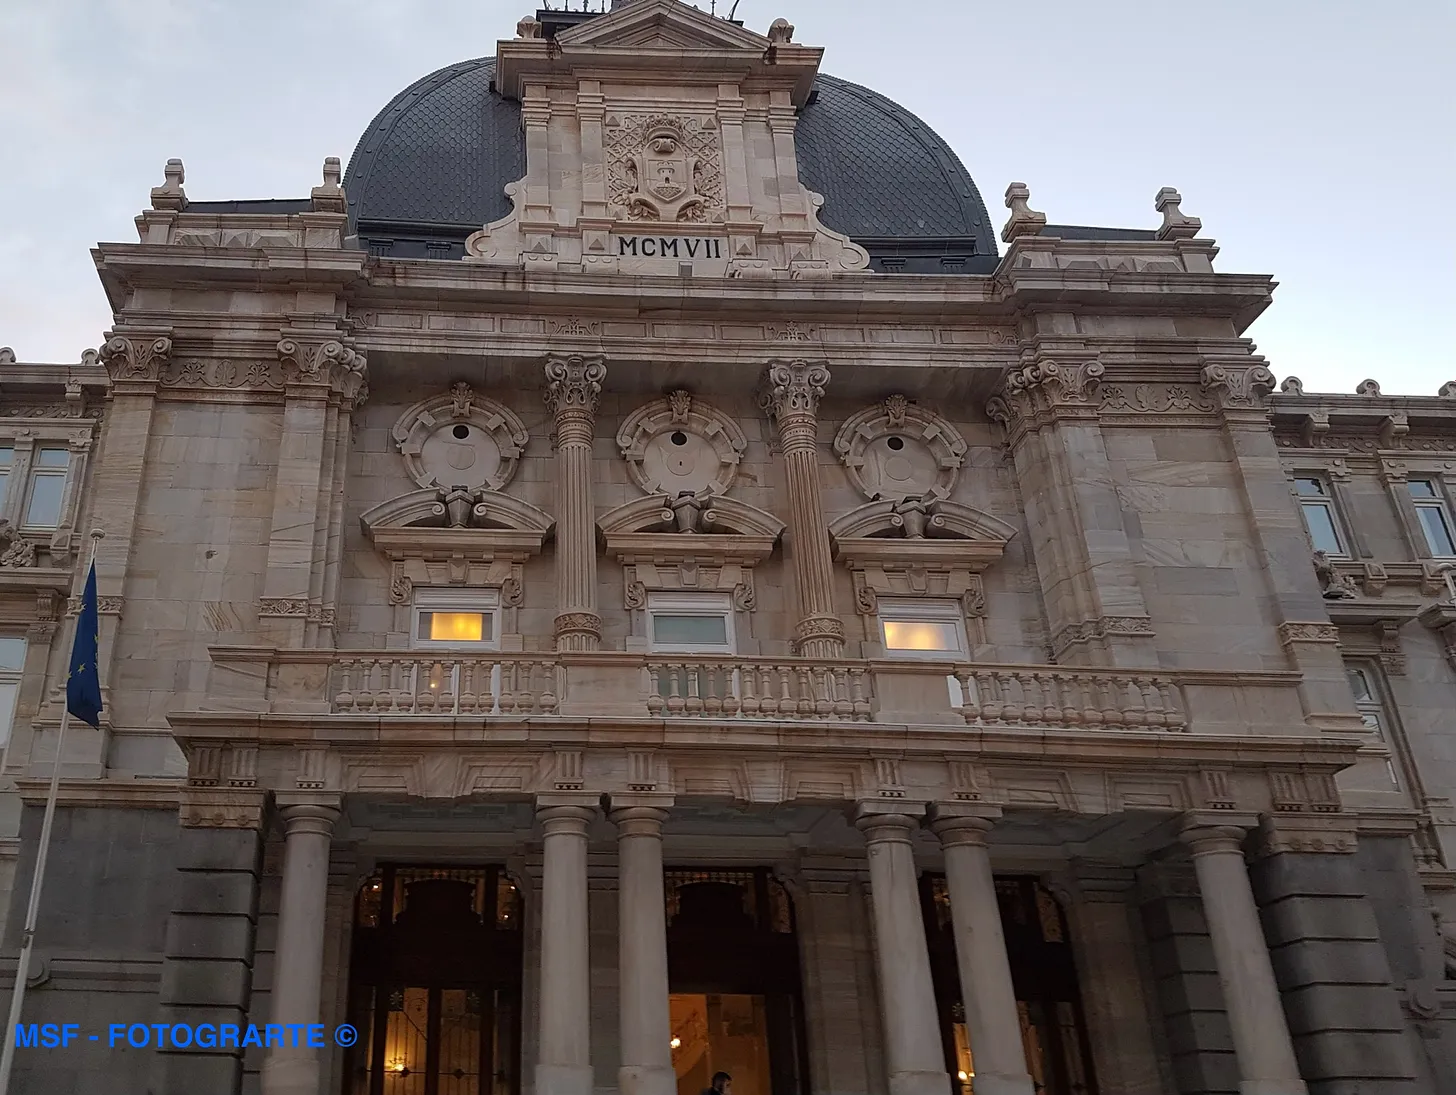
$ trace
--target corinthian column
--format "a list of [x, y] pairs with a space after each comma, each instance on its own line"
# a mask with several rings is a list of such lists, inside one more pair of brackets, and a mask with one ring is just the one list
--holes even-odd
[[760, 404], [776, 425], [784, 458], [789, 502], [790, 555], [794, 571], [800, 617], [795, 630], [798, 653], [803, 657], [823, 658], [841, 657], [844, 649], [843, 624], [834, 610], [832, 559], [817, 467], [817, 409], [830, 375], [826, 364], [793, 361], [770, 363], [761, 386]]
[[607, 369], [601, 359], [574, 355], [550, 358], [545, 365], [545, 400], [555, 422], [553, 441], [556, 452], [557, 492], [555, 550], [558, 608], [555, 624], [556, 650], [563, 651], [596, 650], [600, 644], [601, 620], [597, 610], [596, 573], [596, 549], [592, 479], [592, 454], [595, 413]]

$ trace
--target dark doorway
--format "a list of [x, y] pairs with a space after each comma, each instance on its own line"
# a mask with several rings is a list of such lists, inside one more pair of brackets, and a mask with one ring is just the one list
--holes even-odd
[[346, 1063], [345, 1095], [519, 1095], [522, 898], [500, 867], [436, 869], [388, 864], [365, 881], [356, 898], [350, 974], [350, 1019], [360, 1036]]
[[716, 1071], [732, 1074], [734, 1095], [807, 1095], [808, 1087], [798, 944], [792, 901], [785, 888], [764, 869], [706, 870], [675, 868], [665, 871], [673, 1061], [680, 1095], [699, 1095]]
[[[1016, 997], [1027, 1067], [1038, 1095], [1097, 1095], [1080, 995], [1064, 913], [1053, 894], [1032, 877], [997, 876], [995, 884]], [[946, 883], [943, 875], [927, 875], [922, 878], [921, 893], [938, 1011], [947, 1064], [958, 1095], [974, 1095], [974, 1051], [967, 1034]]]

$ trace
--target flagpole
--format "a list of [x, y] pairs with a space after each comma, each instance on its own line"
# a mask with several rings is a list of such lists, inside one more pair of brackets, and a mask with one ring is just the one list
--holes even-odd
[[[57, 803], [64, 744], [70, 718], [69, 701], [63, 707], [56, 748], [29, 899], [7, 1025], [3, 1033], [3, 1049], [0, 1053], [0, 1095], [8, 1095], [16, 1045], [18, 1025], [21, 1017], [35, 936], [41, 895]], [[85, 572], [88, 576], [95, 563], [98, 544], [105, 534], [100, 530], [93, 530], [90, 558]], [[73, 647], [81, 617], [78, 611], [71, 630]]]

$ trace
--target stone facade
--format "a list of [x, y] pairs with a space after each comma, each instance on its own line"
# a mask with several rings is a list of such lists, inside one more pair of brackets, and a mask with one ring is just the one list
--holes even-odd
[[[989, 274], [872, 274], [867, 248], [824, 225], [796, 167], [795, 125], [821, 58], [779, 20], [764, 37], [671, 0], [641, 0], [549, 36], [533, 18], [498, 49], [496, 87], [520, 105], [527, 159], [510, 215], [469, 237], [464, 260], [388, 259], [359, 248], [334, 159], [309, 199], [251, 213], [189, 203], [177, 160], [137, 220], [140, 241], [95, 251], [116, 324], [79, 365], [24, 365], [0, 350], [0, 448], [11, 447], [0, 572], [0, 638], [20, 638], [0, 803], [10, 953], [17, 949], [55, 743], [88, 531], [98, 527], [103, 725], [70, 727], [27, 1021], [339, 1023], [358, 1014], [352, 962], [365, 892], [382, 865], [497, 866], [522, 902], [519, 1039], [510, 1088], [545, 1095], [675, 1092], [664, 870], [769, 871], [793, 908], [800, 1056], [775, 1093], [926, 1095], [969, 1090], [942, 1042], [953, 1012], [971, 1044], [975, 1094], [1224, 1095], [1432, 1095], [1456, 1089], [1456, 756], [1449, 731], [1456, 674], [1456, 590], [1438, 532], [1456, 494], [1456, 381], [1434, 397], [1312, 395], [1275, 376], [1242, 333], [1272, 299], [1269, 277], [1213, 272], [1214, 244], [1165, 187], [1155, 232], [1048, 225], [1020, 183], [1007, 189], [1006, 251]], [[359, 1059], [338, 1049], [109, 1051], [88, 1043], [70, 1056], [21, 1050], [15, 1091], [361, 1093]], [[1036, 879], [1042, 933], [1074, 957], [1080, 1051], [1043, 1075], [1022, 1047], [1031, 1028], [1005, 896], [1016, 879]], [[955, 964], [941, 967], [924, 893], [941, 876]], [[47, 469], [64, 468], [54, 519], [28, 511]], [[456, 643], [435, 635], [432, 612], [481, 621]], [[673, 641], [670, 621], [710, 631]]]

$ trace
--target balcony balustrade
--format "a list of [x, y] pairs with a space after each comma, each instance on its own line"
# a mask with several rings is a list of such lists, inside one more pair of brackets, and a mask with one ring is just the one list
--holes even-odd
[[803, 721], [966, 725], [990, 728], [1081, 728], [1119, 730], [1184, 731], [1190, 726], [1185, 685], [1209, 674], [1169, 674], [1079, 667], [751, 657], [703, 657], [617, 653], [484, 653], [288, 650], [254, 647], [215, 648], [207, 709], [362, 716], [480, 716], [503, 719], [537, 717]]

